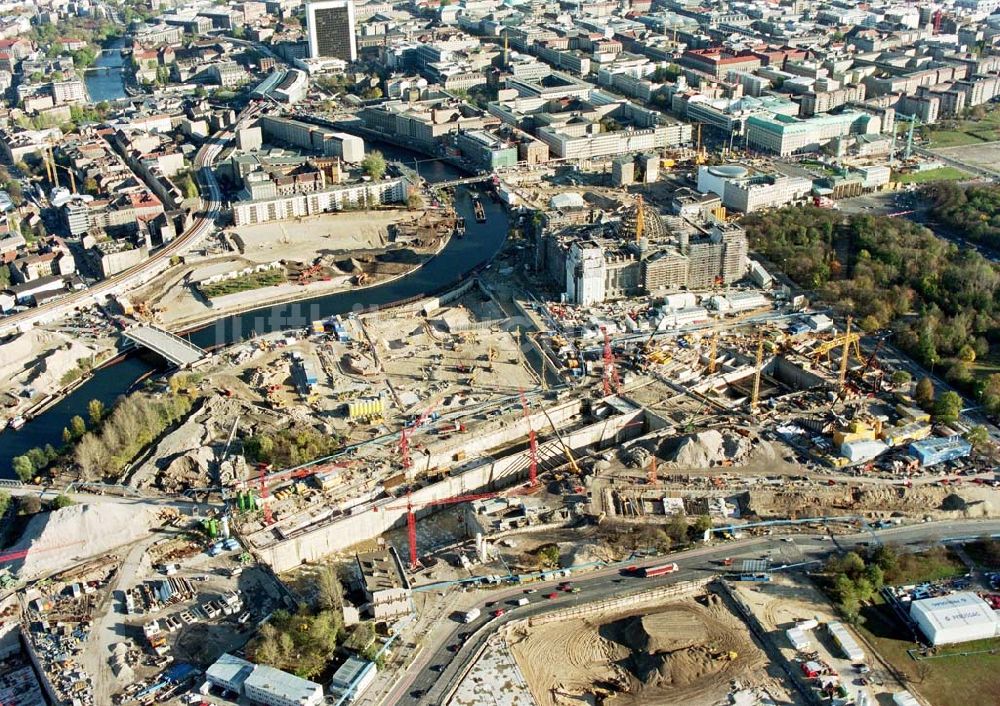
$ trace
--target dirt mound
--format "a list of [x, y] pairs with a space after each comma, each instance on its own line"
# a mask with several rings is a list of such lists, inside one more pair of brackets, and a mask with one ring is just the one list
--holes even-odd
[[364, 264], [355, 258], [348, 258], [340, 260], [334, 262], [334, 266], [342, 273], [357, 274], [364, 271]]
[[650, 653], [669, 652], [685, 649], [704, 642], [707, 638], [707, 632], [702, 621], [687, 610], [669, 610], [642, 616], [635, 616], [611, 623], [601, 629], [602, 636], [616, 641], [633, 650]]
[[20, 540], [11, 551], [28, 550], [27, 555], [16, 570], [20, 578], [30, 580], [94, 557], [107, 554], [114, 548], [133, 542], [147, 535], [149, 527], [156, 521], [157, 510], [124, 503], [95, 503], [75, 505], [51, 512], [37, 515], [29, 522]]
[[679, 598], [668, 603], [582, 617], [571, 617], [519, 630], [512, 636], [511, 649], [538, 706], [558, 706], [571, 703], [601, 703], [615, 706], [657, 704], [690, 706], [715, 703], [724, 697], [733, 678], [749, 685], [768, 678], [762, 669], [766, 659], [749, 638], [745, 627], [713, 593], [698, 598]]
[[743, 465], [759, 446], [750, 437], [727, 431], [723, 432], [713, 429], [705, 431], [682, 437], [674, 441], [673, 448], [665, 451], [664, 456], [670, 464], [684, 468], [706, 468], [722, 464]]

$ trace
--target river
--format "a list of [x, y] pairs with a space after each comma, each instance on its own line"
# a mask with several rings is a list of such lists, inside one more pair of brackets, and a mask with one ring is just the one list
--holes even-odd
[[[459, 189], [456, 198], [457, 210], [466, 218], [467, 234], [464, 238], [452, 238], [443, 250], [410, 274], [382, 285], [345, 291], [300, 302], [258, 309], [241, 315], [224, 317], [214, 323], [189, 333], [190, 341], [202, 347], [209, 348], [247, 338], [253, 334], [306, 326], [310, 320], [389, 305], [410, 298], [441, 291], [459, 283], [470, 271], [492, 259], [502, 245], [508, 229], [507, 215], [502, 205], [488, 198], [481, 199], [487, 213], [487, 223], [480, 224], [475, 221], [471, 201], [464, 189]], [[129, 355], [122, 360], [99, 370], [87, 382], [16, 432], [8, 430], [0, 431], [0, 478], [13, 476], [9, 460], [33, 448], [50, 443], [57, 447], [61, 444], [62, 431], [75, 414], [87, 419], [87, 404], [92, 399], [100, 399], [108, 408], [138, 380], [156, 368], [145, 356]], [[419, 166], [420, 175], [431, 182], [453, 179], [461, 175], [455, 169], [439, 162], [422, 162]], [[387, 158], [412, 162], [416, 156], [399, 148], [377, 144]]]
[[113, 43], [106, 47], [109, 51], [102, 52], [90, 70], [85, 71], [84, 79], [91, 103], [97, 103], [103, 101], [113, 101], [118, 99], [127, 98], [124, 87], [123, 67], [126, 61], [119, 50], [122, 43], [118, 41]]

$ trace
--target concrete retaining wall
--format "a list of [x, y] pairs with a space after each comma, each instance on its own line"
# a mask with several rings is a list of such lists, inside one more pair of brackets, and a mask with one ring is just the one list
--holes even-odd
[[[640, 593], [616, 597], [597, 602], [589, 603], [567, 609], [529, 618], [521, 623], [527, 627], [535, 626], [584, 616], [596, 613], [627, 608], [635, 605], [648, 603], [653, 601], [684, 596], [704, 589], [712, 579], [708, 578], [703, 580], [685, 581]], [[510, 623], [509, 627], [514, 627], [518, 623]]]
[[[394, 498], [356, 508], [355, 514], [339, 518], [328, 524], [284, 541], [256, 549], [258, 556], [278, 573], [289, 570], [305, 562], [314, 562], [330, 554], [343, 551], [354, 545], [374, 538], [405, 522], [407, 502]], [[485, 456], [474, 467], [413, 492], [412, 503], [421, 506], [433, 501], [457, 496], [490, 491], [511, 485], [527, 477], [530, 461], [527, 451], [496, 459]], [[628, 433], [625, 427], [643, 415], [642, 410], [636, 409], [633, 413], [617, 415], [579, 429], [562, 433], [563, 440], [574, 452], [593, 445], [617, 444], [620, 436]], [[489, 437], [480, 440], [465, 439], [463, 443], [475, 456], [496, 447], [496, 439]], [[563, 456], [562, 445], [554, 439], [539, 445], [539, 457], [548, 459]], [[568, 419], [579, 412], [579, 402], [573, 402], [549, 412], [558, 426], [559, 418]], [[520, 419], [509, 427], [509, 437], [513, 439], [527, 435], [527, 420]], [[430, 454], [430, 467], [450, 463], [450, 452]], [[417, 516], [429, 514], [433, 509], [416, 512]], [[425, 462], [418, 456], [418, 465]]]

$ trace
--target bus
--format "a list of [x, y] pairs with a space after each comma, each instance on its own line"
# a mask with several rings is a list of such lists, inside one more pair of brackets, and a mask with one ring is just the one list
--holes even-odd
[[638, 569], [637, 574], [644, 578], [650, 578], [664, 575], [678, 571], [679, 567], [676, 563], [669, 563], [660, 565], [648, 567], [642, 567]]

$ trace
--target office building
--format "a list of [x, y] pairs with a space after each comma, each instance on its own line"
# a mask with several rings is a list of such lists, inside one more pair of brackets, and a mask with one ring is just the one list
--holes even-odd
[[353, 0], [321, 0], [306, 4], [309, 53], [310, 58], [332, 57], [348, 61], [356, 61], [357, 55], [355, 29], [355, 9]]

